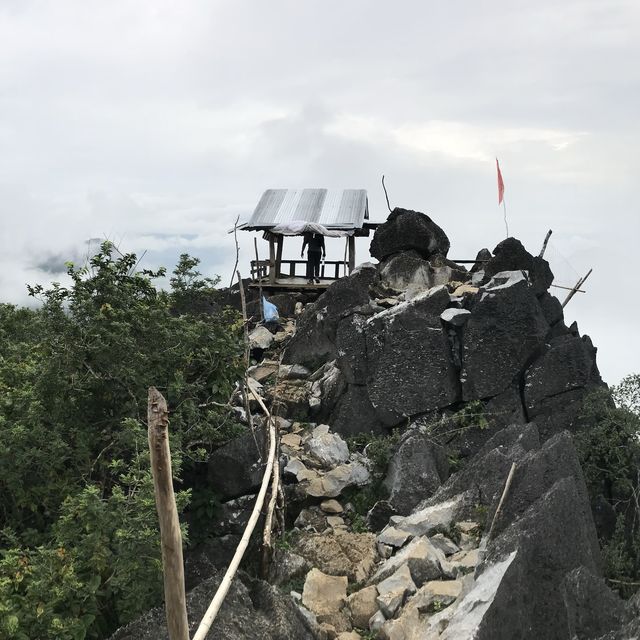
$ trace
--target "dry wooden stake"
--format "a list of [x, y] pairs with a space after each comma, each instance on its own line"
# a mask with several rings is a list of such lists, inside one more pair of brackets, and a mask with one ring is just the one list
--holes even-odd
[[591, 274], [593, 269], [590, 269], [587, 274], [576, 283], [562, 304], [562, 308], [564, 308], [572, 298], [580, 289], [580, 288]]
[[166, 617], [168, 632], [170, 640], [189, 640], [189, 631], [187, 618], [181, 533], [172, 481], [171, 459], [168, 436], [168, 412], [166, 400], [154, 386], [148, 389], [148, 437], [156, 505], [160, 526]]

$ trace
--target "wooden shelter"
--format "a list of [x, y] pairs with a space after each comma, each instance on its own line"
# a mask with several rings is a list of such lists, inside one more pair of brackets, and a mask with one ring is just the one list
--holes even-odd
[[[268, 259], [260, 259], [256, 252], [256, 257], [251, 263], [251, 273], [254, 284], [271, 289], [324, 289], [333, 281], [351, 272], [355, 266], [355, 236], [368, 236], [378, 223], [369, 222], [367, 190], [300, 189], [296, 190], [270, 189], [263, 194], [250, 220], [238, 228], [248, 231], [263, 231], [263, 237], [268, 243]], [[283, 259], [284, 238], [288, 236], [301, 236], [308, 232], [321, 233], [329, 240], [343, 238], [345, 243], [344, 259], [340, 261], [322, 261], [319, 284], [309, 284], [305, 276], [307, 260], [301, 259]]]

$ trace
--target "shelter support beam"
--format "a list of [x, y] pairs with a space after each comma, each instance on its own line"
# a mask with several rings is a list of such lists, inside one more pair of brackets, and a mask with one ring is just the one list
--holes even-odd
[[349, 274], [353, 271], [355, 267], [355, 236], [348, 236], [348, 260]]

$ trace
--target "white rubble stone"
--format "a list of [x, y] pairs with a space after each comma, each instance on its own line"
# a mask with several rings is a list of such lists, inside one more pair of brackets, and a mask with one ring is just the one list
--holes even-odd
[[406, 517], [393, 516], [390, 521], [399, 528], [416, 536], [428, 535], [441, 528], [448, 528], [455, 519], [459, 507], [461, 503], [462, 496], [456, 496], [449, 500], [420, 510]]
[[[484, 616], [492, 604], [502, 579], [517, 553], [515, 550], [502, 561], [494, 564], [486, 568], [473, 584], [472, 588], [463, 597], [458, 603], [448, 621], [446, 628], [441, 632], [440, 640], [474, 640]], [[433, 616], [429, 621], [429, 626], [435, 629], [439, 622], [438, 616]]]
[[397, 527], [390, 526], [385, 528], [378, 536], [377, 539], [379, 543], [392, 546], [398, 548], [403, 546], [413, 535]]
[[383, 563], [369, 581], [374, 583], [385, 579], [391, 575], [402, 565], [407, 565], [416, 584], [420, 586], [425, 582], [439, 577], [443, 575], [451, 575], [451, 571], [444, 554], [431, 543], [427, 537], [420, 537], [413, 540], [396, 554]]
[[273, 342], [274, 338], [272, 333], [264, 326], [258, 326], [249, 334], [250, 348], [264, 349], [268, 349]]
[[349, 461], [349, 450], [345, 441], [338, 434], [330, 433], [328, 425], [320, 425], [313, 430], [310, 438], [304, 444], [304, 448], [309, 458], [326, 468], [332, 468]]
[[402, 605], [407, 595], [415, 593], [417, 589], [415, 584], [412, 579], [408, 566], [405, 564], [398, 568], [392, 575], [381, 582], [377, 585], [378, 595], [376, 602], [387, 619], [392, 618]]
[[314, 497], [336, 497], [346, 488], [350, 486], [361, 486], [365, 484], [369, 481], [370, 476], [369, 472], [363, 464], [359, 462], [352, 462], [350, 463], [341, 465], [323, 475], [317, 475], [317, 477], [311, 480], [306, 489], [307, 494]]
[[436, 548], [441, 550], [446, 556], [452, 555], [460, 551], [460, 547], [448, 538], [442, 534], [438, 533], [433, 536], [430, 536], [430, 541]]

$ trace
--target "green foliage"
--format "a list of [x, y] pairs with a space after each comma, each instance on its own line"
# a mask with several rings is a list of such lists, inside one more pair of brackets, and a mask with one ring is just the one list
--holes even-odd
[[454, 423], [461, 429], [473, 428], [474, 427], [483, 430], [488, 429], [490, 425], [486, 415], [484, 405], [481, 400], [475, 400], [467, 403], [464, 407], [454, 414], [453, 419]]
[[610, 503], [616, 514], [616, 530], [610, 538], [601, 540], [608, 578], [625, 583], [640, 580], [640, 376], [632, 375], [627, 377], [609, 393], [605, 390], [599, 390], [593, 393], [585, 400], [582, 417], [587, 427], [576, 435], [576, 443], [589, 492], [592, 497], [601, 496]]
[[373, 463], [373, 467], [374, 474], [381, 474], [385, 473], [394, 449], [398, 443], [400, 436], [400, 432], [396, 430], [390, 434], [383, 436], [370, 433], [361, 433], [347, 439], [347, 444], [351, 452], [356, 451], [364, 453], [369, 460]]
[[[107, 241], [84, 268], [68, 263], [69, 286], [29, 287], [30, 294], [42, 301], [41, 308], [31, 310], [0, 304], [0, 521], [4, 523], [0, 568], [0, 637], [31, 638], [101, 638], [159, 600], [162, 588], [159, 541], [146, 434], [147, 388], [153, 385], [163, 392], [171, 409], [170, 430], [174, 475], [182, 490], [177, 493], [180, 510], [186, 507], [194, 480], [201, 476], [208, 454], [242, 429], [224, 408], [242, 369], [241, 325], [234, 313], [205, 314], [200, 311], [216, 283], [194, 271], [199, 261], [184, 254], [171, 279], [171, 291], [161, 291], [154, 283], [165, 271], [138, 271], [136, 255], [120, 253]], [[209, 513], [201, 513], [213, 499], [196, 490], [197, 499], [191, 521], [207, 520]]]

